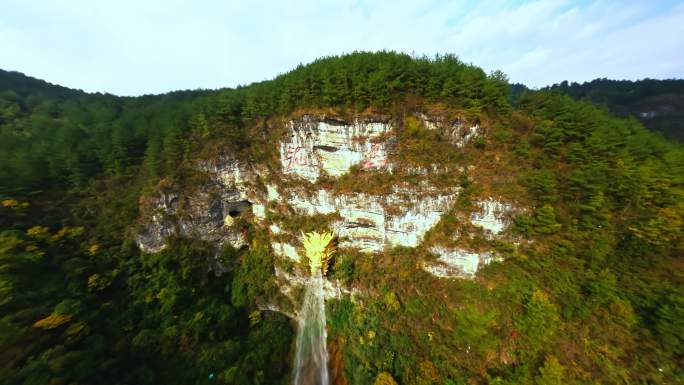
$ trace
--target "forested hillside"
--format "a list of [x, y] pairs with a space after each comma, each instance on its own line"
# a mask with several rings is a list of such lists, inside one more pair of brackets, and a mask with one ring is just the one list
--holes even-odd
[[[198, 239], [175, 235], [160, 253], [142, 252], [134, 241], [148, 197], [171, 185], [181, 187], [180, 195], [190, 196], [207, 177], [196, 170], [198, 162], [230, 156], [269, 171], [271, 177], [293, 189], [329, 188], [341, 194], [387, 194], [397, 183], [418, 181], [405, 170], [421, 167], [433, 170], [419, 180], [460, 190], [455, 204], [425, 236], [424, 244], [455, 243], [494, 250], [501, 258], [477, 272], [473, 279], [439, 278], [427, 273], [420, 264], [435, 258], [423, 247], [397, 247], [376, 254], [342, 248], [326, 275], [356, 293], [327, 301], [330, 362], [336, 384], [559, 384], [678, 383], [684, 381], [684, 146], [651, 133], [635, 120], [615, 117], [590, 103], [574, 100], [556, 88], [523, 93], [512, 106], [506, 76], [499, 72], [489, 74], [450, 55], [422, 59], [387, 51], [322, 58], [270, 80], [234, 89], [185, 91], [137, 97], [90, 94], [56, 86], [13, 72], [0, 72], [0, 375], [0, 384], [291, 384], [295, 326], [285, 313], [263, 310], [279, 293], [273, 270], [279, 263], [270, 245], [274, 235], [249, 217], [237, 217], [247, 246], [220, 248]], [[276, 160], [286, 121], [317, 114], [335, 123], [353, 116], [392, 122], [398, 134], [390, 159], [398, 166], [389, 171], [357, 168], [338, 178], [326, 175], [312, 182], [286, 178]], [[494, 239], [465, 223], [479, 200], [493, 197], [508, 198], [520, 207], [510, 218], [509, 238]], [[486, 134], [456, 147], [418, 118], [426, 113], [455, 117], [486, 129]], [[277, 217], [292, 230], [308, 231], [329, 223], [330, 217]]]
[[564, 82], [551, 86], [550, 89], [562, 91], [577, 100], [582, 100], [606, 106], [611, 113], [624, 117], [633, 116], [648, 128], [662, 133], [667, 137], [684, 141], [684, 80], [679, 79], [663, 80], [646, 79], [637, 81], [597, 79], [581, 84]]

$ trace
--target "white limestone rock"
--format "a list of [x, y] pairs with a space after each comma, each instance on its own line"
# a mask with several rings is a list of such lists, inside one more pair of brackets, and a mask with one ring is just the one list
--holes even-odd
[[287, 197], [287, 202], [298, 215], [309, 215], [338, 213], [342, 219], [331, 224], [340, 239], [340, 246], [356, 248], [364, 252], [376, 253], [395, 246], [415, 247], [419, 245], [427, 231], [433, 227], [450, 208], [457, 196], [458, 190], [454, 189], [440, 194], [423, 194], [416, 190], [395, 192], [387, 196], [379, 196], [362, 194], [333, 196], [328, 190], [320, 190], [310, 196], [302, 194], [292, 194]]
[[[307, 284], [310, 277], [295, 274], [291, 274], [276, 266], [275, 269], [275, 275], [280, 283], [280, 291], [287, 297], [294, 300], [291, 296], [293, 288], [304, 286]], [[337, 279], [333, 280], [330, 280], [326, 278], [323, 284], [323, 294], [325, 299], [338, 299], [342, 298], [342, 295], [352, 295], [359, 294], [357, 290], [351, 290], [344, 287]]]
[[459, 119], [455, 121], [447, 121], [444, 117], [438, 116], [430, 116], [420, 113], [415, 115], [423, 124], [428, 130], [439, 130], [443, 133], [445, 137], [449, 138], [450, 142], [459, 147], [463, 147], [473, 139], [484, 135], [485, 133], [484, 129], [477, 123], [469, 123], [464, 119]]
[[429, 130], [440, 130], [444, 127], [445, 123], [443, 117], [434, 116], [430, 116], [426, 114], [422, 113], [414, 113], [414, 117], [418, 119], [422, 122], [423, 126]]
[[212, 182], [228, 191], [232, 191], [239, 194], [242, 199], [246, 200], [250, 191], [249, 184], [253, 177], [253, 173], [243, 164], [233, 157], [228, 155], [221, 155], [214, 159], [205, 160], [198, 163], [198, 169], [208, 174]]
[[320, 189], [310, 195], [303, 192], [290, 192], [284, 199], [286, 203], [292, 207], [297, 214], [310, 216], [318, 214], [328, 215], [337, 211], [337, 206], [334, 198], [328, 190]]
[[266, 209], [265, 205], [258, 203], [253, 203], [251, 207], [253, 215], [258, 221], [262, 221], [266, 219]]
[[263, 311], [267, 311], [276, 312], [284, 315], [292, 319], [294, 319], [297, 317], [294, 312], [292, 312], [288, 311], [281, 307], [274, 304], [257, 304], [257, 306], [258, 310]]
[[455, 129], [452, 134], [453, 141], [457, 147], [463, 147], [473, 139], [481, 135], [481, 129], [479, 125], [475, 124], [468, 127], [459, 127]]
[[271, 233], [271, 234], [276, 235], [281, 233], [282, 231], [281, 227], [278, 225], [274, 223], [269, 225], [269, 229]]
[[473, 278], [479, 269], [483, 266], [495, 261], [503, 260], [490, 252], [484, 252], [478, 253], [456, 248], [457, 249], [449, 249], [441, 247], [433, 247], [428, 250], [439, 257], [436, 262], [427, 262], [422, 265], [423, 269], [436, 277], [445, 278]]
[[433, 164], [428, 167], [422, 167], [418, 166], [410, 167], [406, 167], [404, 170], [405, 173], [409, 175], [419, 175], [438, 174], [449, 173], [450, 169], [441, 165]]
[[298, 253], [296, 248], [289, 243], [279, 242], [271, 242], [271, 247], [275, 255], [281, 257], [289, 259], [295, 262], [299, 262], [301, 257]]
[[278, 191], [276, 186], [271, 184], [267, 184], [266, 186], [267, 194], [267, 199], [269, 202], [281, 200], [281, 196]]
[[336, 178], [348, 172], [352, 166], [360, 164], [365, 169], [388, 169], [387, 159], [390, 141], [373, 141], [392, 130], [391, 124], [382, 122], [357, 119], [350, 123], [334, 119], [306, 115], [300, 119], [288, 122], [288, 137], [280, 145], [280, 156], [282, 169], [285, 174], [292, 174], [314, 182], [323, 172]]
[[486, 234], [492, 237], [496, 236], [503, 232], [509, 223], [507, 216], [513, 209], [512, 205], [492, 199], [489, 199], [478, 203], [480, 210], [471, 215], [471, 223], [476, 226], [480, 227], [485, 230]]
[[385, 209], [383, 205], [383, 198], [376, 196], [372, 196], [365, 194], [358, 194], [351, 196], [344, 195], [342, 196], [334, 197], [331, 202], [343, 219], [332, 224], [336, 233], [340, 238], [340, 247], [346, 247], [357, 248], [362, 251], [374, 253], [384, 251], [385, 243], [385, 234], [386, 222]]
[[136, 237], [135, 242], [141, 250], [148, 253], [156, 253], [162, 251], [166, 246], [166, 239], [176, 233], [176, 228], [173, 215], [178, 209], [179, 194], [176, 192], [162, 192], [158, 198], [152, 204], [151, 213], [148, 223]]
[[247, 243], [242, 230], [233, 226], [235, 218], [246, 212], [256, 210], [248, 199], [250, 192], [249, 185], [250, 175], [248, 171], [230, 157], [222, 156], [213, 160], [200, 162], [198, 168], [208, 174], [209, 180], [189, 196], [182, 196], [176, 191], [166, 191], [142, 206], [143, 217], [147, 218], [143, 228], [136, 237], [136, 243], [142, 251], [154, 253], [165, 249], [169, 236], [181, 236], [195, 238], [207, 241], [219, 247], [230, 245], [238, 249]]
[[[397, 215], [389, 214], [386, 217], [386, 243], [391, 246], [395, 246], [416, 247], [421, 243], [425, 234], [440, 221], [441, 217], [449, 210], [456, 199], [458, 190], [454, 190], [454, 192], [432, 196], [427, 196], [421, 197], [416, 200], [410, 201], [410, 205], [401, 213]], [[396, 198], [396, 196], [391, 196], [394, 200], [395, 204], [401, 204], [402, 200]]]

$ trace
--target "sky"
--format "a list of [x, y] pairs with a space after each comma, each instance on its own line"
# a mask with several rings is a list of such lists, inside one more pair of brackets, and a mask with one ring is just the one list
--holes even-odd
[[359, 51], [393, 50], [416, 55], [455, 54], [463, 61], [482, 67], [486, 71], [503, 70], [511, 81], [538, 88], [565, 80], [582, 82], [601, 77], [615, 79], [684, 78], [684, 1], [569, 1], [559, 0], [519, 1], [391, 0], [387, 1], [267, 0], [1, 0], [0, 25], [0, 68], [20, 72], [58, 84], [91, 92], [107, 92], [119, 95], [139, 95], [185, 89], [233, 87], [271, 78], [320, 57]]

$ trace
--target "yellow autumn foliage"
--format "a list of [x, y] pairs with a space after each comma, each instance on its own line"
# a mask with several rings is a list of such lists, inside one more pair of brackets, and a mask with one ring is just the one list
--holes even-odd
[[67, 227], [63, 227], [56, 233], [50, 237], [50, 241], [52, 242], [56, 242], [60, 240], [67, 235], [68, 235], [69, 231], [69, 228]]
[[43, 226], [33, 226], [27, 230], [27, 235], [33, 238], [44, 238], [48, 236], [49, 234], [49, 230], [47, 227]]
[[3, 207], [10, 208], [14, 208], [19, 205], [19, 202], [17, 200], [13, 199], [5, 199], [0, 202], [1, 203]]
[[109, 279], [105, 278], [98, 274], [94, 274], [89, 276], [87, 282], [87, 286], [90, 291], [100, 291], [108, 287], [110, 283]]
[[437, 383], [440, 377], [437, 369], [434, 364], [430, 361], [421, 361], [418, 368], [419, 370], [419, 375], [422, 380], [427, 383]]
[[11, 209], [18, 209], [16, 208], [24, 209], [28, 208], [31, 204], [28, 202], [21, 202], [15, 199], [8, 198], [0, 201], [0, 205], [6, 208]]
[[397, 383], [394, 379], [389, 373], [385, 372], [381, 372], [376, 378], [374, 382], [374, 385], [397, 385]]
[[33, 325], [34, 327], [43, 329], [48, 330], [54, 329], [70, 321], [72, 317], [70, 315], [66, 315], [62, 314], [53, 313], [48, 316], [40, 320], [36, 321]]
[[27, 245], [25, 249], [26, 252], [32, 253], [38, 256], [42, 256], [45, 255], [45, 252], [41, 250], [40, 249], [38, 246], [31, 244], [32, 245]]
[[13, 235], [7, 234], [0, 234], [0, 255], [4, 255], [25, 245], [26, 242]]
[[259, 310], [255, 310], [249, 314], [250, 326], [254, 326], [260, 322], [261, 320], [261, 313]]
[[684, 218], [680, 215], [684, 207], [678, 209], [672, 208], [660, 208], [657, 215], [647, 221], [643, 221], [636, 225], [627, 228], [637, 237], [653, 245], [658, 246], [664, 245], [679, 237], [684, 227]]
[[88, 250], [88, 254], [92, 256], [96, 255], [99, 250], [100, 250], [100, 246], [97, 244], [93, 244], [89, 246]]
[[86, 331], [87, 327], [86, 323], [82, 322], [75, 322], [77, 323], [72, 323], [67, 329], [65, 333], [67, 336], [71, 337], [75, 337], [81, 334], [85, 331]]

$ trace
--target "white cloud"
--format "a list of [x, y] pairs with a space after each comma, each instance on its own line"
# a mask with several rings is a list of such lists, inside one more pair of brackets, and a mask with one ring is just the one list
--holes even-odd
[[[487, 14], [472, 12], [470, 22], [458, 33], [466, 35], [460, 40], [466, 42], [459, 46], [462, 56], [487, 68], [499, 68], [508, 73], [512, 80], [535, 86], [541, 86], [566, 79], [577, 81], [589, 80], [596, 77], [629, 78], [683, 76], [684, 68], [679, 65], [684, 57], [684, 6], [672, 7], [668, 12], [652, 13], [644, 3], [595, 3], [583, 8], [569, 2], [551, 1], [539, 1], [515, 8]], [[472, 25], [489, 25], [487, 33], [479, 33], [480, 29], [473, 29]], [[500, 54], [493, 54], [487, 51], [492, 49]], [[489, 47], [483, 50], [479, 46]]]
[[129, 0], [92, 2], [83, 0], [51, 0], [37, 1], [7, 0], [0, 18], [0, 68], [16, 70], [57, 83], [90, 91], [106, 91], [125, 95], [162, 92], [177, 89], [233, 86], [269, 78], [321, 56], [361, 50], [390, 49], [419, 54], [452, 53], [487, 70], [502, 69], [514, 81], [539, 86], [567, 79], [581, 81], [599, 77], [621, 78], [680, 77], [684, 76], [684, 6], [665, 3], [627, 2], [597, 2], [581, 4], [558, 0], [542, 0], [519, 4], [503, 1], [470, 3], [449, 1], [315, 1], [251, 1]]

